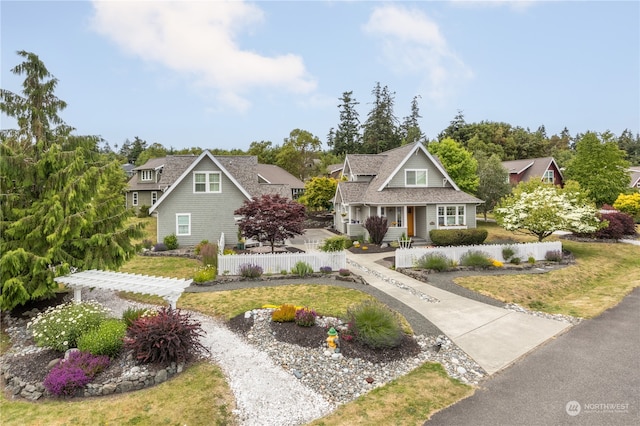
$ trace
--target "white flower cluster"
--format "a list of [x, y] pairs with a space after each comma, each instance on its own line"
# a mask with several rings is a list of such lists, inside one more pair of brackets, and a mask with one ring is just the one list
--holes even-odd
[[39, 314], [27, 324], [27, 329], [30, 330], [37, 345], [44, 347], [49, 347], [61, 351], [67, 350], [70, 346], [75, 344], [78, 337], [83, 333], [95, 327], [107, 317], [110, 311], [98, 303], [93, 301], [78, 303], [73, 302], [52, 307]]
[[523, 192], [519, 196], [510, 198], [500, 207], [495, 209], [495, 213], [501, 218], [501, 225], [507, 230], [513, 231], [523, 229], [528, 230], [537, 235], [543, 234], [547, 235], [560, 230], [582, 233], [594, 232], [598, 229], [597, 208], [582, 201], [574, 195], [564, 192], [553, 186], [536, 187], [532, 192]]

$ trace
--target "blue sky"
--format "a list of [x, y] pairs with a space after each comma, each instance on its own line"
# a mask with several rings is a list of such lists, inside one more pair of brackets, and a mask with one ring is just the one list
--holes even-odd
[[[157, 2], [147, 1], [1, 1], [1, 88], [19, 92], [22, 80], [8, 71], [20, 62], [16, 50], [34, 51], [59, 81], [57, 95], [69, 104], [60, 116], [80, 134], [100, 135], [114, 147], [135, 136], [170, 147], [235, 148], [246, 150], [252, 141], [270, 141], [279, 146], [294, 128], [306, 129], [325, 142], [330, 128], [339, 125], [339, 99], [344, 91], [353, 91], [362, 123], [371, 108], [373, 86], [378, 82], [395, 92], [395, 114], [400, 120], [409, 114], [411, 100], [418, 94], [422, 129], [431, 140], [462, 110], [467, 122], [499, 121], [534, 130], [543, 124], [550, 136], [567, 127], [572, 134], [588, 131], [620, 133], [628, 127], [634, 134], [640, 131], [640, 2], [535, 1], [529, 2], [483, 1], [362, 2], [358, 1]], [[2, 115], [1, 128], [14, 127], [13, 121]]]

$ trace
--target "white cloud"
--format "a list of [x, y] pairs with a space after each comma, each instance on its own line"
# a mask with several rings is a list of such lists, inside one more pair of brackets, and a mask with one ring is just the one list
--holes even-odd
[[147, 61], [159, 64], [193, 78], [198, 87], [215, 89], [220, 101], [240, 110], [248, 108], [250, 104], [245, 94], [256, 88], [275, 88], [296, 93], [310, 93], [316, 88], [316, 83], [307, 71], [301, 57], [293, 54], [285, 54], [271, 57], [240, 47], [237, 42], [238, 33], [249, 31], [264, 20], [263, 12], [257, 6], [237, 1], [172, 1], [94, 1], [94, 14], [92, 24], [95, 31], [109, 38], [125, 51]]
[[473, 73], [448, 45], [436, 22], [431, 19], [420, 10], [407, 8], [395, 5], [388, 5], [375, 8], [363, 28], [364, 32], [380, 39], [384, 63], [398, 74], [406, 74], [424, 76], [421, 84], [424, 88], [425, 94], [430, 100], [440, 102], [453, 95], [459, 86], [473, 78]]

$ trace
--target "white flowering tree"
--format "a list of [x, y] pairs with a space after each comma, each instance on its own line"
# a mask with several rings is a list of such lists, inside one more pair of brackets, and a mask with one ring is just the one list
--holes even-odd
[[568, 182], [564, 189], [552, 184], [547, 184], [537, 180], [524, 183], [520, 183], [511, 194], [503, 198], [494, 210], [497, 223], [505, 229], [511, 231], [522, 232], [534, 235], [541, 241], [556, 231], [568, 231], [578, 233], [589, 233], [597, 231], [603, 225], [597, 218], [598, 211], [593, 203], [587, 197], [576, 182]]

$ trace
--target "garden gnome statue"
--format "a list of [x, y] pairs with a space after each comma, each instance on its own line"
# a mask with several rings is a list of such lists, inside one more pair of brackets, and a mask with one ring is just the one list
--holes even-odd
[[338, 333], [335, 329], [334, 327], [331, 327], [328, 332], [328, 336], [326, 340], [327, 341], [327, 345], [330, 351], [334, 352], [339, 352], [339, 340]]

